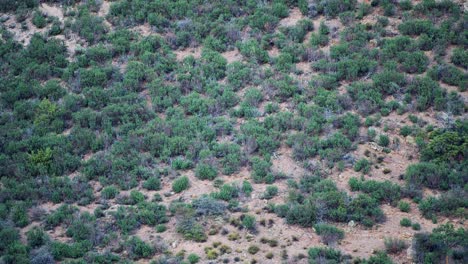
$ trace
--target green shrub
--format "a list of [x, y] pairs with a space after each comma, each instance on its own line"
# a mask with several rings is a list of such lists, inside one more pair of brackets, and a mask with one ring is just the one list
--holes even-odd
[[345, 262], [345, 260], [349, 258], [348, 256], [344, 255], [339, 251], [331, 248], [325, 247], [313, 247], [308, 250], [308, 255], [309, 263], [321, 263], [322, 261], [326, 261], [326, 263], [341, 263]]
[[34, 227], [31, 229], [26, 233], [28, 244], [30, 247], [35, 248], [39, 247], [43, 245], [47, 242], [47, 234], [39, 227]]
[[187, 256], [187, 260], [188, 260], [190, 264], [194, 264], [199, 262], [200, 258], [199, 256], [193, 253], [192, 253]]
[[196, 242], [202, 242], [206, 241], [207, 237], [203, 228], [200, 224], [195, 222], [196, 221], [192, 218], [181, 219], [177, 224], [176, 227], [177, 232], [182, 234], [186, 240], [192, 240]]
[[464, 242], [467, 235], [466, 230], [462, 228], [455, 229], [452, 224], [446, 224], [438, 227], [433, 230], [432, 233], [419, 233], [415, 234], [414, 242], [415, 240], [414, 249], [415, 253], [414, 257], [415, 261], [431, 263], [442, 263], [447, 261], [451, 262], [451, 261], [463, 263], [463, 259], [466, 254], [466, 248], [463, 248]]
[[401, 52], [398, 56], [401, 63], [402, 69], [404, 71], [408, 73], [421, 73], [425, 72], [429, 63], [429, 59], [425, 56], [424, 52], [420, 51], [418, 52]]
[[313, 226], [316, 232], [321, 238], [323, 243], [327, 245], [333, 244], [339, 240], [343, 239], [344, 237], [344, 231], [332, 225], [324, 224], [317, 224]]
[[263, 199], [271, 199], [275, 196], [276, 196], [278, 192], [278, 188], [275, 186], [267, 186], [266, 190], [263, 194], [263, 196], [262, 194]]
[[409, 212], [411, 208], [410, 209], [410, 204], [406, 202], [402, 201], [400, 201], [398, 205], [398, 206], [400, 210], [400, 211], [405, 212]]
[[462, 67], [466, 69], [468, 68], [468, 53], [466, 50], [459, 48], [455, 48], [453, 51], [451, 58], [451, 62], [456, 65]]
[[260, 251], [260, 248], [259, 247], [255, 245], [251, 245], [251, 247], [250, 245], [247, 251], [251, 254], [254, 255], [259, 251]]
[[412, 227], [413, 230], [419, 231], [421, 229], [421, 225], [418, 223], [413, 223], [411, 227]]
[[386, 252], [390, 254], [395, 254], [399, 253], [408, 247], [408, 246], [405, 241], [401, 240], [397, 238], [386, 238], [384, 239], [384, 243], [386, 250]]
[[143, 184], [143, 188], [144, 188], [148, 190], [160, 190], [161, 188], [161, 182], [159, 178], [160, 177], [152, 176], [146, 180]]
[[33, 13], [33, 16], [31, 22], [38, 28], [44, 28], [47, 24], [47, 20], [45, 16], [41, 13], [36, 11], [36, 12]]
[[188, 177], [184, 176], [178, 177], [180, 178], [175, 179], [172, 185], [172, 189], [174, 192], [179, 193], [189, 188], [190, 186], [190, 185]]
[[390, 140], [388, 136], [386, 135], [379, 135], [378, 144], [383, 147], [387, 147], [390, 143]]
[[256, 220], [254, 216], [250, 215], [243, 215], [242, 222], [242, 226], [247, 229], [252, 231], [256, 229]]
[[130, 258], [134, 260], [137, 260], [143, 258], [148, 258], [152, 256], [155, 252], [154, 248], [140, 239], [139, 237], [133, 236], [127, 240], [125, 244], [128, 253]]
[[156, 224], [156, 232], [161, 233], [165, 232], [167, 229], [166, 225], [162, 224], [158, 224], [157, 226]]
[[195, 173], [196, 177], [202, 180], [212, 180], [216, 178], [217, 174], [217, 169], [209, 164], [199, 163], [196, 168], [195, 171]]
[[357, 172], [362, 171], [362, 173], [367, 174], [370, 170], [371, 168], [371, 164], [367, 159], [363, 158], [359, 160], [358, 160], [354, 166], [354, 170]]
[[410, 227], [412, 223], [410, 219], [406, 218], [402, 218], [400, 221], [400, 225], [404, 227]]
[[244, 192], [246, 196], [251, 196], [249, 195], [253, 192], [253, 188], [249, 181], [244, 180], [242, 186], [242, 191]]

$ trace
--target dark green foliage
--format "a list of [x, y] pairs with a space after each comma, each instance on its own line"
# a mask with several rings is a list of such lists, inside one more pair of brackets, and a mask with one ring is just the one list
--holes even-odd
[[250, 215], [243, 215], [242, 217], [241, 215], [242, 222], [242, 226], [247, 229], [252, 231], [255, 230], [256, 226], [256, 220], [254, 216]]
[[92, 15], [87, 8], [83, 7], [78, 10], [78, 15], [71, 27], [72, 30], [92, 44], [97, 42], [103, 39], [104, 35], [107, 31], [107, 29], [103, 23], [103, 18]]
[[267, 187], [262, 197], [265, 199], [271, 199], [278, 194], [278, 189], [277, 187], [273, 185], [274, 186], [267, 186]]
[[161, 182], [159, 178], [154, 176], [152, 176], [143, 183], [143, 187], [146, 189], [151, 190], [160, 190], [161, 188]]
[[362, 180], [364, 179], [359, 180], [356, 178], [352, 178], [349, 180], [349, 184], [352, 191], [361, 191], [368, 194], [373, 198], [379, 201], [389, 203], [394, 203], [398, 201], [401, 197], [401, 190], [400, 186], [396, 184], [389, 181], [380, 182], [373, 180]]
[[411, 208], [410, 209], [410, 204], [406, 202], [402, 201], [400, 201], [398, 205], [398, 206], [400, 210], [400, 211], [405, 212], [409, 212]]
[[172, 185], [172, 190], [177, 193], [179, 193], [189, 188], [190, 186], [189, 179], [185, 175], [174, 180], [173, 184]]
[[459, 48], [455, 48], [457, 49], [454, 49], [451, 57], [451, 62], [456, 65], [460, 67], [462, 67], [466, 69], [468, 68], [468, 52], [465, 50]]
[[33, 227], [33, 228], [29, 230], [26, 234], [28, 243], [29, 246], [33, 248], [39, 247], [45, 244], [46, 243], [48, 238], [46, 232], [45, 234], [44, 230], [38, 227]]
[[424, 73], [429, 63], [429, 59], [424, 55], [424, 52], [420, 51], [418, 52], [402, 52], [398, 54], [399, 60], [401, 63], [402, 70], [408, 73]]
[[321, 238], [323, 243], [327, 245], [333, 244], [339, 240], [343, 239], [344, 237], [344, 231], [332, 225], [324, 224], [317, 224], [313, 226], [316, 232]]
[[433, 27], [433, 23], [431, 21], [427, 20], [417, 19], [413, 19], [415, 20], [409, 20], [404, 22], [398, 26], [399, 31], [403, 34], [406, 35], [419, 35], [424, 33], [427, 34], [431, 34], [434, 29]]
[[459, 87], [460, 91], [465, 91], [467, 88], [467, 75], [465, 74], [459, 69], [452, 65], [444, 64], [440, 64], [431, 68], [428, 74], [432, 79], [439, 80], [447, 84]]
[[129, 255], [130, 259], [137, 260], [143, 258], [148, 258], [153, 255], [155, 251], [153, 247], [143, 241], [139, 238], [135, 236], [132, 237], [126, 241], [125, 246]]
[[271, 183], [274, 179], [270, 172], [271, 163], [265, 160], [258, 157], [255, 157], [251, 159], [251, 167], [252, 171], [251, 175], [254, 182], [257, 183], [264, 182]]
[[415, 235], [415, 250], [414, 261], [421, 263], [438, 263], [447, 261], [453, 261], [453, 263], [463, 263], [467, 260], [466, 258], [467, 254], [466, 250], [467, 246], [466, 238], [467, 234], [464, 228], [455, 229], [452, 224], [446, 224], [434, 229], [432, 233], [419, 233]]
[[223, 215], [226, 209], [226, 205], [222, 202], [214, 199], [208, 196], [204, 196], [199, 198], [192, 201], [192, 205], [197, 215]]
[[347, 255], [343, 255], [340, 251], [330, 248], [326, 247], [313, 247], [308, 250], [308, 255], [309, 263], [313, 264], [317, 264], [323, 262], [321, 261], [326, 261], [326, 263], [342, 263], [346, 261], [347, 260], [351, 257]]
[[199, 256], [193, 253], [192, 253], [187, 256], [187, 260], [188, 260], [190, 264], [194, 264], [199, 262], [200, 258]]
[[103, 197], [105, 199], [112, 199], [116, 197], [116, 196], [119, 192], [117, 188], [113, 186], [108, 186], [104, 188], [103, 189], [101, 192], [101, 197]]
[[370, 171], [371, 165], [371, 164], [367, 159], [363, 158], [363, 159], [358, 160], [354, 166], [354, 170], [357, 172], [362, 171], [362, 173], [366, 174]]
[[404, 227], [410, 227], [412, 224], [411, 220], [407, 218], [402, 218], [400, 221], [400, 225]]
[[31, 21], [37, 28], [44, 28], [46, 26], [47, 22], [46, 18], [42, 13], [38, 12], [34, 12], [33, 17]]
[[203, 227], [192, 218], [191, 217], [187, 217], [187, 218], [179, 220], [176, 227], [177, 232], [183, 234], [184, 238], [188, 240], [192, 240], [196, 242], [202, 242], [206, 241], [207, 237], [203, 228]]
[[218, 173], [216, 168], [208, 164], [205, 164], [202, 163], [198, 164], [195, 170], [195, 173], [196, 177], [202, 180], [212, 180], [216, 177]]

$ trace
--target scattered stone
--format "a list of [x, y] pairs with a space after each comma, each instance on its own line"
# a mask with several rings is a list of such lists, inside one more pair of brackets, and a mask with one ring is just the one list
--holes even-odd
[[356, 225], [354, 221], [352, 220], [348, 222], [348, 226], [351, 227], [355, 227]]

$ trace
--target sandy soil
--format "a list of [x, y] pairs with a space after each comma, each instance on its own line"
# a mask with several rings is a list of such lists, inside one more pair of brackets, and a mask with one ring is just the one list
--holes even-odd
[[242, 56], [237, 49], [235, 49], [233, 50], [224, 52], [223, 54], [222, 52], [222, 56], [226, 59], [228, 64], [237, 61], [242, 61]]
[[304, 19], [304, 17], [301, 12], [298, 8], [294, 8], [290, 10], [289, 15], [289, 16], [283, 19], [279, 22], [279, 26], [287, 27], [296, 25], [299, 20]]
[[182, 50], [178, 50], [174, 51], [176, 58], [178, 61], [182, 61], [185, 57], [192, 56], [195, 58], [200, 58], [201, 56], [201, 47], [196, 47], [198, 48], [187, 48]]

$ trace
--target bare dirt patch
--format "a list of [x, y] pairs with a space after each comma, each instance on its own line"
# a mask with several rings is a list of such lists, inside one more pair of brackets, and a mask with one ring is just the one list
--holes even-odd
[[289, 15], [289, 16], [283, 19], [279, 22], [279, 26], [287, 27], [296, 25], [298, 21], [305, 18], [301, 12], [298, 8], [294, 8], [290, 10]]
[[42, 12], [48, 16], [51, 17], [56, 17], [61, 21], [63, 21], [64, 18], [63, 9], [59, 7], [52, 5], [46, 4], [48, 3], [43, 3], [39, 8], [41, 12]]
[[237, 49], [233, 49], [235, 50], [227, 51], [221, 54], [227, 61], [227, 63], [231, 63], [237, 61], [242, 61], [242, 56]]
[[177, 60], [180, 61], [189, 56], [192, 56], [197, 59], [201, 57], [201, 47], [197, 47], [195, 48], [188, 48], [181, 50], [174, 51]]

